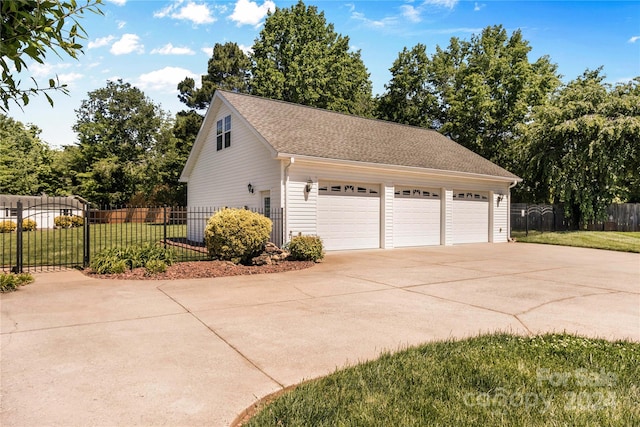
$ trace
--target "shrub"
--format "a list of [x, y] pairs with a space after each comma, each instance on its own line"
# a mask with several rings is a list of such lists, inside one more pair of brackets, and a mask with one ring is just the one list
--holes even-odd
[[98, 274], [119, 274], [131, 269], [142, 267], [147, 268], [151, 262], [150, 270], [156, 270], [163, 267], [157, 265], [161, 262], [164, 266], [164, 271], [166, 271], [166, 267], [174, 263], [176, 258], [175, 250], [150, 243], [147, 243], [141, 246], [132, 246], [124, 248], [117, 247], [104, 249], [95, 255], [91, 262], [91, 268]]
[[208, 220], [204, 233], [206, 246], [211, 257], [236, 263], [247, 263], [255, 256], [259, 254], [270, 237], [272, 226], [271, 220], [258, 213], [243, 209], [224, 209], [219, 211]]
[[288, 244], [287, 249], [290, 253], [290, 257], [292, 260], [307, 261], [312, 261], [316, 262], [324, 257], [324, 254], [322, 240], [317, 236], [304, 236], [300, 235], [292, 238]]
[[0, 233], [8, 233], [16, 230], [17, 226], [16, 222], [9, 220], [2, 220], [4, 221], [0, 221]]
[[84, 218], [80, 216], [76, 215], [72, 215], [71, 217], [72, 227], [82, 227], [84, 224]]
[[84, 219], [77, 215], [62, 215], [54, 218], [54, 223], [56, 227], [61, 228], [68, 228], [81, 227], [84, 223]]
[[165, 261], [153, 259], [154, 260], [149, 260], [145, 265], [146, 273], [147, 275], [151, 275], [166, 272], [167, 268], [168, 267], [166, 262]]
[[18, 289], [18, 287], [25, 285], [34, 281], [33, 276], [27, 273], [16, 274], [2, 273], [0, 276], [0, 292], [4, 293], [14, 291]]
[[34, 220], [29, 218], [25, 218], [22, 222], [22, 227], [23, 231], [35, 231], [37, 228], [37, 222]]

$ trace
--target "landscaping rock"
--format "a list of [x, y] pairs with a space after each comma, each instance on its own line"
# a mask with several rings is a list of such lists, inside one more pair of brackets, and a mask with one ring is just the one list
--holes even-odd
[[289, 252], [277, 247], [274, 243], [270, 242], [265, 244], [265, 247], [262, 253], [256, 257], [252, 258], [252, 265], [260, 266], [261, 265], [268, 265], [277, 264], [282, 261], [284, 261], [289, 257]]

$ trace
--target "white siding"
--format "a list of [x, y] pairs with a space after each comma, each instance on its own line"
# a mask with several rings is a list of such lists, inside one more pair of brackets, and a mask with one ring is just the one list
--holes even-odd
[[394, 184], [385, 183], [381, 189], [381, 234], [382, 238], [381, 245], [382, 248], [394, 248], [393, 235], [394, 205]]
[[441, 245], [445, 245], [448, 246], [453, 244], [453, 190], [442, 188], [441, 191], [443, 194], [441, 208], [441, 217], [442, 221], [441, 228]]
[[[507, 242], [509, 234], [508, 223], [509, 207], [508, 198], [508, 192], [502, 192], [498, 194], [494, 193], [493, 196], [493, 242], [500, 243]], [[502, 200], [498, 201], [501, 195], [503, 195]]]
[[[205, 135], [206, 139], [194, 166], [188, 181], [188, 203], [190, 211], [206, 208], [237, 207], [261, 208], [261, 191], [270, 191], [273, 208], [280, 208], [280, 161], [273, 158], [272, 154], [247, 126], [222, 104], [213, 120], [213, 126]], [[231, 114], [231, 146], [218, 151], [216, 145], [216, 121], [223, 118]], [[192, 220], [188, 225], [188, 238], [195, 241], [202, 241], [205, 220], [196, 221]], [[250, 194], [247, 187], [250, 182], [255, 191]]]

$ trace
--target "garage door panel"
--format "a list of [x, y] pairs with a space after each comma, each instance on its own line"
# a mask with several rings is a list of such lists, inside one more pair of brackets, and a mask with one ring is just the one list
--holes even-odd
[[[365, 186], [346, 183], [321, 184], [320, 188], [328, 190], [319, 192], [318, 203], [318, 234], [322, 239], [326, 250], [367, 249], [380, 247], [380, 205], [379, 190], [377, 186]], [[338, 187], [342, 188], [338, 192]]]
[[393, 240], [394, 247], [436, 245], [440, 245], [440, 199], [401, 198], [394, 198], [393, 226], [394, 231]]
[[453, 244], [472, 243], [484, 243], [488, 242], [489, 225], [489, 211], [488, 194], [480, 192], [454, 191], [455, 196], [453, 202]]

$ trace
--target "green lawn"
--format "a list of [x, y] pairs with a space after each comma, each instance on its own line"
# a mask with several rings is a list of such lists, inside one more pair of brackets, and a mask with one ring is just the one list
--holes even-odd
[[[43, 229], [24, 233], [23, 242], [24, 253], [23, 262], [25, 266], [36, 265], [68, 265], [77, 264], [82, 265], [83, 253], [83, 228], [70, 228], [68, 229]], [[117, 246], [123, 247], [151, 242], [159, 242], [164, 236], [164, 226], [160, 225], [144, 223], [125, 223], [121, 224], [91, 224], [90, 229], [90, 256], [105, 248]], [[0, 234], [0, 265], [15, 265], [17, 239], [16, 232]], [[186, 237], [186, 225], [167, 225], [167, 238], [181, 238]], [[176, 248], [180, 261], [204, 258], [203, 254]]]
[[431, 343], [394, 354], [385, 354], [377, 360], [342, 370], [323, 378], [304, 383], [292, 391], [284, 393], [266, 406], [245, 425], [252, 426], [540, 426], [544, 425], [619, 426], [640, 425], [640, 344], [589, 339], [565, 334], [524, 337], [496, 334], [466, 340]]
[[526, 237], [524, 232], [513, 232], [512, 235], [518, 242], [547, 244], [582, 247], [600, 249], [640, 253], [640, 232], [616, 232], [594, 231], [570, 231], [566, 232], [530, 232]]

